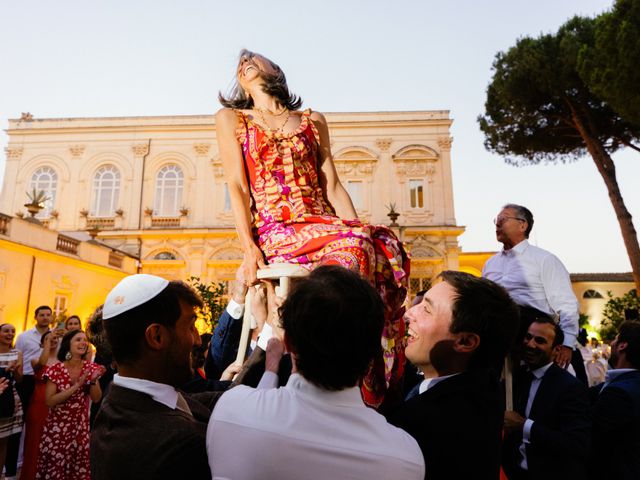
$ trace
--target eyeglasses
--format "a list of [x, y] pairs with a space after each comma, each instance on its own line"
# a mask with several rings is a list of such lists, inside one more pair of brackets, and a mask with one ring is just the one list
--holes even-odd
[[507, 220], [512, 219], [520, 221], [526, 222], [526, 220], [518, 217], [504, 216], [500, 216], [502, 217], [497, 217], [493, 219], [493, 223], [496, 225], [500, 225], [501, 224]]

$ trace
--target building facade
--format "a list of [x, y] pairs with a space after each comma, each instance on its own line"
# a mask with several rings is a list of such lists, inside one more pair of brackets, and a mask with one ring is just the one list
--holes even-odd
[[635, 289], [632, 273], [628, 272], [626, 273], [587, 273], [571, 274], [572, 288], [579, 302], [579, 308], [581, 313], [588, 316], [588, 330], [593, 331], [598, 331], [603, 319], [603, 310], [609, 298], [609, 292], [614, 297], [620, 297]]
[[[23, 118], [9, 121], [6, 169], [0, 203], [0, 211], [8, 215], [23, 215], [28, 191], [44, 190], [49, 198], [38, 216], [45, 225], [76, 238], [87, 238], [87, 231], [100, 241], [140, 258], [141, 271], [175, 279], [197, 276], [206, 281], [225, 281], [233, 278], [242, 256], [236, 236], [224, 175], [216, 141], [215, 121], [212, 115], [151, 117], [36, 119], [24, 114]], [[412, 256], [411, 290], [416, 291], [427, 286], [441, 270], [460, 268], [458, 237], [465, 231], [455, 220], [451, 171], [451, 121], [448, 111], [421, 111], [417, 112], [380, 112], [330, 113], [326, 115], [330, 129], [334, 159], [342, 182], [350, 193], [360, 217], [367, 222], [390, 225], [389, 208], [400, 214], [393, 227]]]
[[11, 323], [19, 333], [33, 326], [35, 309], [41, 305], [49, 305], [57, 315], [78, 315], [84, 323], [97, 306], [103, 304], [105, 296], [121, 278], [138, 271], [138, 260], [132, 256], [92, 241], [81, 241], [27, 220], [0, 214], [0, 323]]

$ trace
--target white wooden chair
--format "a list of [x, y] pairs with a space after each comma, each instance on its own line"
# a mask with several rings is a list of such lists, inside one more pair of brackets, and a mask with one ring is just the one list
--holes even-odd
[[[279, 280], [279, 286], [276, 287], [276, 293], [279, 297], [286, 298], [289, 290], [290, 283], [290, 279], [303, 277], [309, 274], [309, 271], [296, 264], [278, 263], [269, 265], [265, 268], [258, 270], [257, 277], [260, 280]], [[245, 300], [245, 308], [238, 352], [235, 363], [241, 365], [244, 361], [251, 330], [256, 327], [251, 310], [252, 300], [252, 296], [254, 292], [254, 287], [248, 289]]]

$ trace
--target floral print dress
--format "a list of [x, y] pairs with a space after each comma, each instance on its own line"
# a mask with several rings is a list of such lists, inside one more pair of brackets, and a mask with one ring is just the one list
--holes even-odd
[[410, 266], [409, 259], [401, 243], [390, 229], [381, 225], [371, 225], [355, 220], [340, 219], [325, 197], [321, 186], [318, 153], [320, 140], [318, 132], [311, 118], [311, 109], [301, 112], [301, 122], [298, 128], [290, 132], [265, 130], [248, 115], [238, 110], [237, 140], [241, 146], [247, 176], [251, 191], [251, 209], [253, 234], [268, 263], [292, 263], [310, 269], [327, 264], [337, 264], [358, 272], [376, 287], [385, 305], [385, 323], [382, 337], [383, 355], [374, 361], [361, 386], [363, 400], [370, 406], [379, 408], [384, 400], [401, 400], [400, 393], [405, 360], [404, 355], [404, 303]]
[[[85, 386], [76, 390], [68, 400], [56, 406], [51, 408], [45, 424], [40, 444], [37, 465], [36, 480], [90, 480], [89, 441], [89, 382], [92, 377], [104, 373], [104, 367], [85, 360], [80, 371], [80, 376], [88, 370], [89, 374]], [[44, 373], [43, 377], [53, 382], [57, 386], [57, 393], [72, 387], [70, 375], [63, 362], [48, 367]]]

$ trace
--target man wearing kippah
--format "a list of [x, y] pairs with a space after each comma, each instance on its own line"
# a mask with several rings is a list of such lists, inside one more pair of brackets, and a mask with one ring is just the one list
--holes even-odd
[[[177, 388], [189, 380], [192, 374], [191, 355], [192, 346], [200, 344], [200, 338], [195, 326], [196, 314], [195, 309], [202, 306], [202, 300], [194, 290], [183, 282], [170, 281], [151, 275], [139, 274], [124, 278], [107, 296], [103, 311], [103, 323], [118, 368], [118, 372], [96, 418], [91, 437], [91, 475], [94, 480], [159, 479], [210, 479], [205, 442], [207, 426], [211, 405], [182, 394]], [[216, 395], [201, 394], [198, 400], [212, 400]]]

